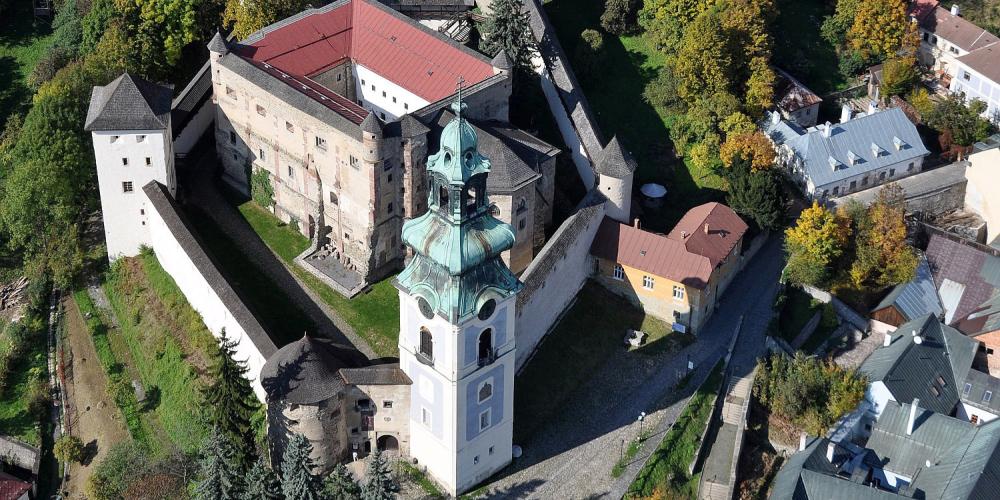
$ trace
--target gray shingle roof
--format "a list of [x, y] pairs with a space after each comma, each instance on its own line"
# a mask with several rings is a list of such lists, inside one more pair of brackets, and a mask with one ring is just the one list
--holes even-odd
[[398, 119], [401, 130], [401, 136], [404, 138], [411, 138], [428, 133], [430, 129], [411, 114], [407, 114]]
[[831, 441], [825, 438], [813, 438], [803, 451], [794, 454], [788, 458], [775, 477], [769, 498], [775, 500], [824, 500], [897, 499], [901, 497], [891, 492], [875, 489], [869, 486], [851, 481], [845, 477], [847, 462], [852, 459], [850, 452], [839, 445], [835, 445], [833, 464], [827, 459], [826, 452]]
[[[966, 377], [963, 385], [959, 388], [961, 396], [961, 401], [965, 404], [978, 408], [983, 409], [995, 414], [1000, 414], [1000, 379], [983, 372], [976, 370], [970, 370]], [[991, 393], [989, 401], [984, 401], [987, 392]], [[966, 392], [965, 387], [970, 389]]]
[[171, 125], [174, 138], [180, 133], [201, 108], [212, 96], [212, 88], [210, 62], [206, 61], [197, 74], [173, 101], [171, 113]]
[[208, 50], [212, 52], [220, 53], [224, 53], [228, 52], [228, 46], [225, 39], [218, 30], [216, 33], [207, 45]]
[[412, 385], [412, 380], [399, 367], [398, 363], [377, 365], [359, 368], [344, 368], [340, 370], [340, 376], [346, 384], [355, 385]]
[[508, 70], [512, 69], [512, 64], [509, 58], [504, 50], [500, 50], [497, 54], [492, 60], [491, 63], [493, 67], [503, 70]]
[[382, 125], [378, 118], [377, 118], [372, 110], [368, 114], [361, 124], [361, 129], [365, 132], [374, 134], [378, 136], [382, 136]]
[[1000, 487], [1000, 432], [1000, 420], [995, 420], [976, 427], [972, 426], [968, 432], [971, 437], [952, 443], [949, 453], [939, 461], [921, 470], [915, 479], [911, 489], [914, 493], [914, 498], [975, 499], [997, 498]]
[[892, 401], [887, 404], [874, 427], [866, 446], [874, 452], [881, 460], [885, 470], [912, 478], [921, 469], [926, 469], [926, 462], [939, 463], [956, 448], [964, 448], [973, 437], [974, 427], [971, 423], [923, 408], [923, 399], [918, 406], [912, 434], [907, 434], [911, 405]]
[[[815, 186], [822, 186], [892, 165], [913, 160], [929, 153], [922, 143], [916, 128], [899, 107], [869, 114], [862, 115], [843, 123], [832, 124], [830, 137], [824, 137], [824, 126], [813, 127], [805, 131], [782, 122], [776, 124], [770, 120], [764, 123], [764, 130], [776, 144], [787, 144], [802, 161], [807, 175]], [[836, 170], [831, 165], [831, 158], [837, 163]], [[873, 149], [873, 144], [878, 148], [878, 156]], [[897, 150], [897, 138], [900, 142]], [[855, 159], [852, 165], [852, 154]]]
[[[1000, 315], [990, 314], [989, 306], [1000, 293], [1000, 258], [970, 244], [966, 244], [934, 233], [929, 240], [926, 255], [939, 293], [946, 317], [950, 324], [971, 335], [982, 333], [986, 323], [996, 324], [1000, 319]], [[965, 321], [970, 317], [978, 311], [979, 321]]]
[[170, 116], [172, 92], [172, 86], [155, 84], [129, 74], [124, 73], [106, 86], [94, 86], [84, 128], [88, 131], [136, 130], [159, 130], [167, 128]]
[[[908, 403], [919, 397], [922, 407], [947, 415], [953, 410], [959, 399], [958, 385], [965, 380], [979, 344], [953, 328], [942, 324], [933, 315], [927, 315], [903, 324], [892, 335], [892, 341], [889, 346], [876, 348], [858, 370], [868, 376], [870, 382], [881, 381], [888, 389], [897, 402]], [[923, 340], [918, 344], [914, 339], [914, 331]], [[945, 381], [943, 385], [937, 379], [938, 375]]]
[[943, 311], [939, 301], [929, 265], [925, 257], [921, 255], [914, 280], [897, 285], [872, 311], [877, 311], [894, 305], [903, 316], [906, 322], [928, 314], [938, 317]]
[[604, 148], [595, 162], [595, 170], [598, 174], [621, 178], [631, 174], [637, 169], [637, 164], [631, 155], [624, 149], [615, 135]]
[[356, 351], [349, 347], [339, 345], [327, 339], [304, 335], [301, 339], [284, 346], [268, 359], [261, 371], [261, 382], [271, 401], [282, 401], [293, 404], [313, 404], [333, 397], [344, 388], [344, 383], [338, 372], [343, 368], [352, 366], [352, 360], [356, 355]]

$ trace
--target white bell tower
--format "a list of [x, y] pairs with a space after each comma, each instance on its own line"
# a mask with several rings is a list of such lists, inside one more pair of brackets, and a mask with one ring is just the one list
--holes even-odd
[[125, 73], [107, 85], [94, 87], [84, 129], [92, 133], [108, 255], [111, 261], [123, 256], [138, 255], [141, 245], [151, 245], [148, 224], [148, 201], [142, 189], [149, 182], [156, 181], [166, 186], [172, 196], [176, 195], [176, 178], [174, 168], [174, 155], [170, 116], [172, 93], [172, 87], [157, 85]]
[[430, 181], [429, 210], [422, 216], [404, 223], [402, 238], [415, 254], [396, 280], [400, 301], [400, 365], [411, 379], [410, 453], [450, 494], [456, 496], [468, 490], [506, 466], [512, 458], [514, 369], [515, 365], [515, 296], [522, 286], [499, 256], [514, 245], [514, 228], [492, 217], [485, 184], [491, 163], [477, 151], [477, 132], [461, 116], [462, 104], [453, 105], [456, 115], [442, 130], [440, 151], [429, 158], [427, 170]]

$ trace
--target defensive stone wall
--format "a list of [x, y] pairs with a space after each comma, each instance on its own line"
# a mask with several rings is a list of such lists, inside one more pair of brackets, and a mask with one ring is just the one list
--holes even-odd
[[531, 356], [539, 342], [546, 335], [573, 300], [585, 281], [592, 274], [593, 264], [589, 250], [598, 228], [605, 215], [605, 198], [598, 192], [592, 189], [578, 207], [576, 212], [563, 222], [520, 278], [525, 287], [517, 296], [516, 334], [517, 340], [516, 369], [520, 369]]
[[[908, 212], [912, 213], [919, 212], [929, 215], [937, 215], [964, 208], [967, 183], [965, 173], [969, 162], [961, 161], [942, 167], [926, 171], [895, 181], [904, 190]], [[872, 188], [832, 200], [833, 205], [842, 205], [851, 200], [856, 200], [867, 205], [874, 201], [882, 186], [877, 186]]]
[[235, 359], [246, 362], [248, 369], [247, 375], [260, 401], [265, 401], [265, 393], [260, 383], [260, 372], [267, 359], [276, 352], [277, 347], [257, 320], [223, 276], [195, 237], [165, 186], [154, 181], [146, 185], [142, 190], [149, 200], [150, 212], [148, 216], [151, 245], [162, 267], [174, 280], [190, 304], [201, 316], [207, 328], [218, 338], [225, 329], [228, 338], [237, 342]]
[[174, 150], [176, 154], [183, 157], [189, 153], [198, 141], [213, 124], [215, 115], [213, 106], [211, 105], [212, 87], [210, 68], [210, 64], [207, 60], [196, 75], [173, 101], [171, 113], [172, 131], [174, 139]]

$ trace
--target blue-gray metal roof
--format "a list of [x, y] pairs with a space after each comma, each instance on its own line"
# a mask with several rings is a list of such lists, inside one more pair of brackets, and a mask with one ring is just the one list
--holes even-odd
[[1000, 487], [1000, 419], [977, 426], [970, 425], [969, 437], [956, 439], [947, 454], [939, 460], [933, 461], [930, 467], [925, 466], [915, 478], [910, 489], [914, 498], [969, 499], [997, 498]]
[[923, 408], [923, 399], [917, 407], [913, 431], [908, 435], [907, 430], [911, 408], [911, 404], [888, 403], [879, 418], [866, 445], [881, 460], [883, 469], [894, 473], [913, 478], [918, 470], [926, 468], [926, 462], [936, 463], [941, 461], [957, 447], [965, 447], [974, 435], [974, 427], [971, 423]]
[[[777, 124], [769, 121], [765, 125], [765, 131], [775, 142], [787, 144], [802, 161], [808, 176], [815, 186], [821, 186], [893, 165], [910, 161], [928, 154], [914, 125], [899, 108], [891, 108], [886, 110], [862, 115], [842, 123], [832, 124], [830, 137], [824, 135], [825, 125], [810, 128], [802, 134], [795, 135], [797, 130], [782, 121]], [[836, 161], [836, 168], [831, 166], [831, 158]]]
[[909, 321], [928, 314], [932, 314], [936, 317], [942, 313], [942, 307], [938, 297], [930, 268], [926, 258], [921, 255], [916, 271], [915, 280], [897, 285], [873, 310], [879, 310], [893, 305], [904, 317], [904, 321]]
[[[994, 414], [1000, 414], [1000, 379], [983, 372], [976, 370], [970, 370], [966, 377], [962, 387], [960, 387], [961, 401], [968, 405], [988, 411]], [[989, 400], [987, 400], [987, 393], [989, 393]]]

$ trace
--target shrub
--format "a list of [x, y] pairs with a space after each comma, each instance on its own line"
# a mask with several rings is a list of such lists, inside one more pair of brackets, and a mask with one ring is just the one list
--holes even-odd
[[600, 22], [603, 29], [609, 33], [620, 36], [634, 33], [639, 29], [637, 16], [638, 12], [638, 2], [635, 0], [606, 0], [605, 5], [605, 9], [600, 18]]
[[43, 378], [39, 377], [33, 377], [28, 386], [28, 409], [30, 413], [40, 420], [45, 417], [52, 403], [52, 400], [47, 381]]
[[253, 171], [250, 178], [251, 197], [259, 206], [266, 208], [271, 208], [274, 204], [274, 192], [270, 178], [270, 174], [266, 169], [258, 168]]
[[586, 29], [581, 34], [581, 42], [577, 44], [575, 62], [579, 74], [584, 76], [589, 75], [594, 75], [599, 71], [603, 60], [604, 52], [604, 42], [603, 35], [598, 31], [591, 29]]
[[73, 56], [70, 51], [62, 47], [52, 47], [37, 63], [28, 77], [28, 83], [30, 87], [36, 90], [43, 84], [53, 78], [58, 71], [67, 65], [71, 61]]
[[53, 450], [54, 455], [62, 462], [73, 462], [80, 463], [84, 457], [84, 447], [82, 442], [79, 437], [68, 435], [63, 435], [55, 442]]
[[95, 468], [93, 475], [88, 479], [85, 489], [87, 497], [96, 500], [106, 500], [122, 498], [126, 488], [134, 482], [145, 470], [148, 464], [147, 459], [147, 450], [135, 441], [119, 442], [112, 446], [107, 455]]

